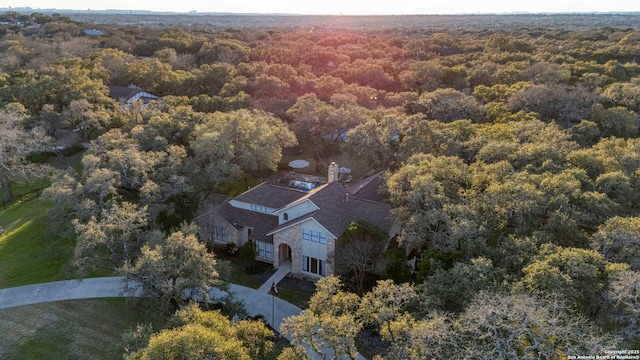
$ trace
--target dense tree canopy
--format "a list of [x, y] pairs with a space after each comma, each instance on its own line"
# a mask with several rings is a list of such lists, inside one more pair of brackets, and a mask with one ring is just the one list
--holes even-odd
[[245, 320], [238, 323], [233, 323], [218, 311], [202, 311], [197, 304], [190, 304], [175, 313], [169, 322], [170, 327], [150, 335], [146, 343], [141, 348], [124, 355], [127, 360], [152, 360], [205, 359], [270, 359], [272, 355], [273, 342], [269, 338], [273, 333], [263, 322]]
[[[296, 345], [307, 344], [320, 353], [330, 347], [335, 354], [355, 357], [355, 336], [367, 326], [374, 326], [387, 345], [386, 358], [529, 357], [554, 358], [566, 354], [593, 354], [616, 345], [619, 334], [625, 346], [637, 338], [637, 293], [620, 289], [637, 289], [640, 182], [640, 78], [638, 30], [632, 27], [536, 28], [505, 26], [500, 28], [457, 30], [418, 28], [353, 29], [335, 18], [319, 27], [229, 28], [194, 25], [113, 25], [103, 37], [84, 36], [81, 31], [85, 25], [57, 15], [7, 13], [0, 28], [0, 182], [5, 200], [11, 199], [11, 183], [33, 173], [47, 135], [61, 142], [70, 133], [86, 144], [80, 168], [60, 173], [45, 194], [52, 203], [51, 233], [76, 238], [75, 265], [85, 273], [96, 267], [110, 271], [124, 267], [141, 280], [156, 274], [145, 290], [180, 303], [180, 278], [185, 277], [180, 259], [200, 259], [207, 272], [213, 265], [195, 235], [175, 230], [182, 222], [191, 222], [200, 200], [213, 191], [232, 192], [287, 165], [280, 163], [284, 149], [298, 145], [320, 164], [337, 155], [368, 164], [370, 173], [385, 171], [383, 191], [400, 231], [393, 259], [381, 255], [371, 241], [373, 233], [355, 231], [338, 244], [351, 264], [362, 298], [341, 288], [350, 279], [321, 281], [308, 309], [283, 325]], [[173, 340], [193, 336], [215, 347], [225, 336], [207, 333], [204, 324], [184, 324], [156, 335], [140, 358], [154, 349], [179, 349]], [[162, 98], [162, 102], [121, 106], [109, 96], [109, 85], [136, 85]], [[384, 282], [367, 292], [364, 279], [378, 269], [401, 268], [406, 286]], [[232, 341], [227, 344], [238, 358], [256, 354]], [[196, 270], [192, 287], [206, 287], [214, 282]], [[300, 347], [294, 347], [281, 357], [296, 357]], [[398, 290], [396, 299], [381, 287]]]
[[291, 147], [297, 144], [295, 137], [280, 120], [264, 112], [241, 110], [229, 113], [215, 113], [208, 117], [203, 124], [196, 126], [191, 148], [194, 154], [193, 161], [193, 168], [195, 172], [194, 180], [199, 179], [202, 183], [198, 185], [205, 189], [213, 189], [248, 172], [267, 169], [275, 170], [278, 162], [282, 155], [282, 148]]

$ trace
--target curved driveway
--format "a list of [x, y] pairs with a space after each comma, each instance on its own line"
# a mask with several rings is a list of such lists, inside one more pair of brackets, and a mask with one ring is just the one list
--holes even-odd
[[[101, 277], [99, 278], [88, 278], [81, 280], [71, 280], [43, 283], [10, 288], [0, 289], [0, 310], [19, 306], [48, 302], [79, 299], [115, 297], [141, 297], [141, 292], [125, 295], [123, 277]], [[250, 316], [262, 315], [267, 323], [279, 331], [283, 319], [300, 314], [301, 309], [296, 306], [281, 299], [259, 290], [235, 284], [228, 284], [228, 290], [235, 295], [237, 299], [243, 301], [246, 309]], [[210, 291], [211, 300], [219, 299], [229, 294], [228, 293], [215, 288]], [[307, 354], [313, 360], [322, 358], [307, 346]], [[330, 356], [331, 351], [327, 349], [322, 350]], [[364, 360], [362, 356], [358, 353], [358, 358]], [[275, 312], [272, 317], [272, 306]]]
[[[141, 296], [140, 292], [129, 294], [124, 292], [122, 277], [102, 277], [100, 278], [88, 278], [81, 280], [71, 280], [43, 283], [10, 288], [0, 289], [0, 309], [46, 302], [80, 299], [95, 298], [135, 296]], [[243, 301], [246, 309], [250, 315], [262, 315], [267, 322], [275, 328], [279, 330], [282, 320], [287, 317], [299, 314], [301, 309], [279, 298], [274, 298], [270, 295], [241, 285], [229, 284], [229, 292], [234, 293], [238, 300]], [[210, 299], [219, 299], [228, 294], [218, 289], [211, 289], [210, 294]], [[272, 305], [276, 315], [272, 317]], [[272, 325], [272, 319], [276, 321]]]

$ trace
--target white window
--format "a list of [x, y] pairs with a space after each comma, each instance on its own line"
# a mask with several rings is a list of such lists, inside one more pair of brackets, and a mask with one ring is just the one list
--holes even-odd
[[302, 264], [303, 268], [303, 271], [311, 273], [318, 275], [325, 276], [326, 274], [326, 261], [307, 256], [303, 256], [303, 260]]
[[316, 231], [308, 229], [303, 228], [303, 232], [302, 236], [304, 240], [306, 240], [314, 242], [318, 242], [322, 244], [326, 244], [327, 242], [327, 238], [326, 233], [325, 233], [321, 231]]
[[273, 258], [273, 246], [274, 245], [263, 242], [258, 242], [260, 241], [256, 242], [256, 250], [258, 257], [259, 257], [272, 260]]
[[226, 243], [227, 241], [227, 230], [225, 226], [221, 225], [215, 225], [214, 228], [213, 240], [216, 242], [221, 243]]
[[265, 213], [270, 213], [271, 211], [271, 209], [267, 207], [261, 205], [255, 204], [251, 204], [251, 209], [257, 211]]

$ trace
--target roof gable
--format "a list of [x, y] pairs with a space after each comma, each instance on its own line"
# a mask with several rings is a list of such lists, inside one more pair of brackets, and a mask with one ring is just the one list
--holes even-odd
[[326, 228], [313, 217], [318, 212], [314, 212], [303, 216], [295, 219], [295, 220], [282, 224], [268, 232], [267, 235], [268, 236], [275, 234], [275, 233], [283, 231], [294, 226], [308, 221], [312, 221], [318, 225], [334, 237], [337, 238], [337, 236], [330, 231], [330, 230]]
[[136, 97], [144, 101], [145, 100], [149, 101], [150, 100], [158, 99], [159, 97], [155, 95], [146, 92], [141, 88], [135, 85], [130, 85], [126, 87], [114, 85], [108, 85], [109, 92], [109, 96], [119, 102], [127, 102], [132, 99]]
[[312, 211], [319, 210], [319, 209], [316, 204], [309, 200], [309, 199], [305, 197], [301, 199], [299, 199], [299, 200], [289, 204], [273, 212], [274, 215], [278, 215], [282, 213], [284, 213], [290, 210], [298, 205], [305, 203], [303, 202], [308, 202], [313, 210], [309, 210]]

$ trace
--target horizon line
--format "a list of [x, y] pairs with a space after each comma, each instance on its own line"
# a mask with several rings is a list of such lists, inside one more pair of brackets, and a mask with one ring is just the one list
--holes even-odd
[[0, 7], [0, 12], [13, 11], [17, 12], [26, 11], [43, 11], [95, 13], [102, 12], [137, 13], [158, 14], [171, 15], [175, 14], [186, 15], [261, 15], [284, 16], [352, 16], [356, 17], [363, 16], [457, 16], [484, 15], [566, 15], [585, 14], [594, 15], [617, 14], [640, 14], [640, 10], [630, 11], [549, 11], [531, 12], [525, 11], [503, 12], [470, 12], [466, 13], [462, 12], [458, 13], [409, 13], [387, 14], [334, 14], [330, 13], [322, 14], [294, 13], [279, 12], [277, 13], [253, 12], [213, 11], [199, 11], [195, 10], [183, 11], [164, 11], [137, 9], [69, 9], [47, 8], [17, 7]]

